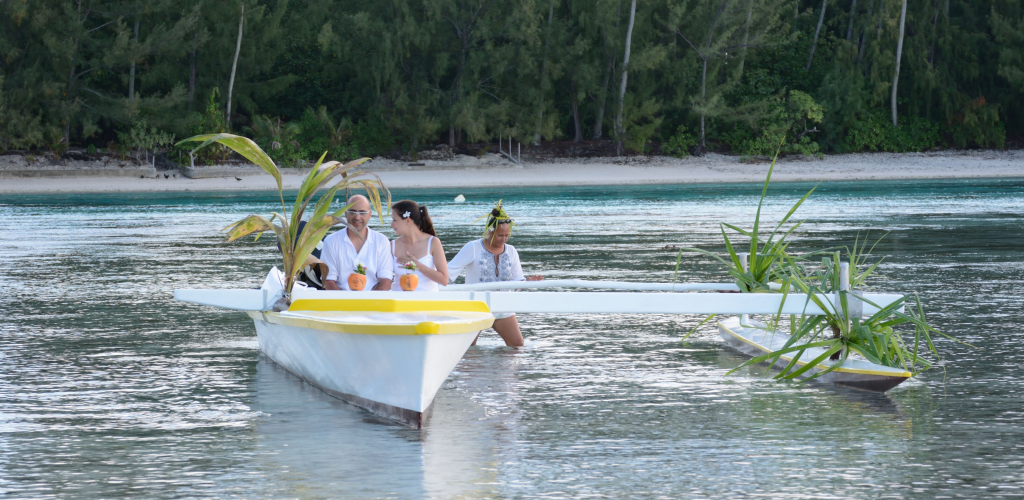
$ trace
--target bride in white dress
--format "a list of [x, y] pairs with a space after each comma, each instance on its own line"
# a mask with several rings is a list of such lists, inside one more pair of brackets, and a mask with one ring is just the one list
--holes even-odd
[[410, 262], [416, 262], [418, 283], [414, 291], [438, 291], [439, 284], [448, 285], [448, 268], [442, 244], [436, 236], [427, 208], [409, 200], [403, 200], [392, 204], [392, 221], [391, 226], [398, 236], [392, 243], [395, 276], [391, 290], [401, 291], [400, 277], [408, 272], [405, 266]]

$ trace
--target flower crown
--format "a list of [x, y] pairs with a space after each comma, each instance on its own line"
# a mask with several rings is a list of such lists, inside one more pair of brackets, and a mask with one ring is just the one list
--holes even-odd
[[499, 200], [494, 207], [489, 213], [474, 220], [474, 223], [482, 219], [486, 219], [484, 234], [485, 235], [489, 232], [495, 230], [500, 223], [508, 223], [514, 228], [518, 229], [513, 219], [507, 214], [502, 205], [502, 200]]

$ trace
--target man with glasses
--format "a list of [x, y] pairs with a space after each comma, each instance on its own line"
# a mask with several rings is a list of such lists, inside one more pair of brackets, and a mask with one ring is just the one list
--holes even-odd
[[347, 202], [353, 205], [344, 213], [348, 224], [345, 230], [338, 231], [325, 238], [321, 258], [327, 265], [329, 269], [324, 285], [326, 290], [347, 290], [348, 276], [355, 271], [357, 265], [361, 263], [366, 267], [366, 287], [372, 290], [389, 290], [394, 279], [390, 243], [386, 236], [369, 228], [368, 223], [373, 215], [369, 200], [363, 195], [353, 195]]

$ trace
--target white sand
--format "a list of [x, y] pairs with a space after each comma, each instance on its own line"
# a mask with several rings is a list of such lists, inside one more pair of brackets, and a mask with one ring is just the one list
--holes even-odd
[[[769, 166], [767, 162], [752, 164], [740, 163], [738, 157], [711, 154], [701, 158], [678, 159], [659, 157], [592, 158], [570, 159], [518, 166], [492, 155], [480, 159], [462, 156], [446, 161], [426, 161], [423, 167], [407, 167], [408, 163], [376, 158], [365, 165], [367, 170], [376, 171], [389, 188], [430, 188], [449, 187], [597, 185], [687, 183], [756, 182], [763, 180]], [[779, 160], [772, 178], [776, 181], [858, 180], [879, 179], [905, 180], [920, 179], [1024, 177], [1024, 151], [987, 151], [983, 150], [904, 154], [872, 153], [829, 156], [822, 160], [795, 158]], [[235, 190], [266, 190], [275, 188], [272, 177], [263, 174], [244, 177], [239, 181], [234, 178], [188, 179], [181, 176], [165, 179], [162, 174], [155, 178], [71, 177], [37, 178], [0, 178], [0, 193], [65, 192], [212, 191]], [[302, 179], [301, 175], [285, 175], [285, 188], [297, 188]]]

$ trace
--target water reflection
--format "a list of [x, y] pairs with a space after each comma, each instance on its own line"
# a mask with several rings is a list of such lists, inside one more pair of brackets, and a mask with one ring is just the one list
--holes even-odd
[[[407, 429], [328, 395], [289, 373], [265, 356], [260, 355], [253, 384], [252, 410], [260, 412], [252, 431], [258, 438], [252, 451], [259, 457], [258, 466], [267, 488], [266, 496], [332, 497], [342, 490], [350, 497], [381, 497], [481, 498], [498, 496], [498, 442], [514, 423], [514, 419], [499, 418], [509, 416], [507, 397], [512, 394], [514, 356], [502, 355], [487, 358], [486, 363], [474, 349], [435, 400], [429, 427], [421, 431]], [[482, 405], [473, 400], [472, 394], [484, 394], [490, 405]], [[495, 411], [494, 403], [505, 409]]]
[[[705, 325], [684, 343], [678, 342], [701, 317], [605, 315], [521, 315], [527, 348], [511, 351], [492, 333], [471, 349], [438, 393], [429, 429], [419, 432], [388, 423], [310, 387], [257, 354], [251, 321], [243, 315], [176, 303], [169, 296], [174, 287], [254, 287], [276, 258], [266, 239], [225, 245], [219, 230], [241, 214], [272, 211], [276, 198], [268, 193], [47, 196], [0, 196], [0, 492], [12, 497], [267, 497], [445, 498], [492, 497], [909, 498], [1021, 496], [1024, 489], [1021, 396], [1024, 390], [1024, 351], [1018, 350], [1024, 274], [1024, 180], [980, 180], [901, 183], [828, 183], [801, 210], [808, 221], [794, 236], [794, 246], [807, 250], [852, 243], [858, 234], [894, 231], [876, 248], [884, 290], [921, 292], [932, 322], [977, 348], [938, 339], [945, 362], [886, 395], [773, 381], [757, 368], [722, 376], [746, 359], [723, 349], [713, 325]], [[676, 256], [665, 245], [693, 245], [720, 252], [718, 223], [750, 220], [759, 191], [756, 185], [465, 190], [466, 204], [451, 204], [452, 192], [394, 193], [428, 203], [446, 247], [452, 253], [482, 229], [469, 223], [502, 197], [521, 227], [512, 237], [528, 272], [554, 277], [670, 281]], [[726, 280], [718, 263], [697, 254], [685, 256], [681, 281]], [[765, 212], [781, 215], [810, 185], [778, 185]]]

